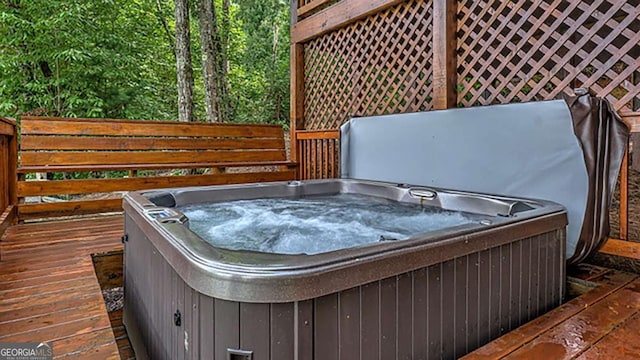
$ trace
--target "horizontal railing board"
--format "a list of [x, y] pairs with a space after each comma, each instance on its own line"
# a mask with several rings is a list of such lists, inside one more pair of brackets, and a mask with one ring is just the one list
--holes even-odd
[[133, 152], [26, 152], [21, 154], [21, 162], [22, 166], [53, 165], [104, 165], [127, 164], [152, 164], [175, 163], [204, 162], [262, 161], [286, 161], [286, 154], [284, 150], [274, 151], [217, 151], [173, 151]]
[[198, 175], [166, 176], [108, 179], [74, 180], [28, 181], [18, 182], [18, 196], [23, 197], [30, 196], [63, 195], [123, 191], [132, 191], [157, 188], [165, 188], [189, 186], [198, 186], [256, 182], [279, 181], [291, 180], [295, 178], [295, 171], [287, 170], [288, 171], [270, 172], [240, 173], [230, 173], [210, 175]]
[[[38, 121], [42, 120], [51, 122], [74, 123], [82, 122], [83, 123], [92, 123], [99, 124], [103, 123], [126, 124], [150, 125], [157, 124], [176, 124], [200, 126], [205, 126], [224, 127], [228, 128], [235, 127], [247, 127], [247, 126], [259, 128], [282, 128], [282, 125], [272, 124], [252, 124], [230, 123], [219, 123], [197, 122], [183, 122], [175, 120], [165, 120], [127, 119], [83, 118], [61, 117], [37, 116], [21, 116], [21, 122], [30, 121]], [[10, 121], [13, 120], [9, 118]]]
[[299, 140], [312, 140], [316, 139], [320, 140], [325, 139], [340, 139], [340, 130], [312, 130], [310, 131], [296, 131], [296, 138]]
[[621, 112], [620, 115], [624, 121], [629, 125], [630, 131], [635, 133], [640, 132], [640, 112]]
[[291, 28], [291, 41], [294, 43], [302, 43], [328, 32], [345, 26], [369, 15], [376, 13], [401, 2], [401, 0], [359, 0], [357, 1], [342, 1], [300, 21]]
[[120, 121], [108, 120], [96, 121], [92, 119], [60, 119], [38, 118], [22, 118], [21, 123], [21, 133], [27, 135], [39, 134], [44, 135], [84, 135], [117, 136], [152, 136], [197, 137], [281, 137], [283, 132], [282, 127], [278, 126], [246, 125], [236, 125], [201, 123], [126, 121]]
[[88, 200], [51, 203], [27, 204], [22, 204], [18, 205], [18, 215], [20, 219], [25, 220], [37, 219], [49, 217], [57, 217], [73, 215], [86, 215], [99, 213], [118, 212], [122, 210], [122, 199], [116, 199]]
[[[132, 173], [132, 177], [103, 179], [25, 181], [21, 175], [17, 191], [19, 197], [54, 195], [69, 195], [144, 190], [148, 189], [270, 181], [291, 180], [295, 178], [294, 163], [287, 160], [284, 133], [281, 125], [227, 124], [193, 123], [166, 121], [24, 117], [20, 120], [22, 137], [19, 174], [67, 172], [170, 170], [204, 168], [218, 169], [217, 175], [194, 175], [180, 173], [170, 176], [143, 176], [139, 173]], [[18, 204], [16, 212], [21, 220], [28, 220], [121, 211], [121, 199], [78, 200], [52, 203]], [[227, 173], [220, 169], [236, 167], [241, 173]], [[263, 168], [268, 167], [274, 171], [269, 172]]]
[[146, 164], [130, 164], [98, 165], [94, 164], [88, 165], [71, 165], [49, 166], [45, 165], [41, 166], [25, 166], [18, 168], [18, 173], [22, 174], [40, 172], [66, 172], [99, 171], [134, 170], [151, 170], [174, 169], [212, 168], [252, 167], [272, 166], [283, 167], [294, 167], [298, 164], [290, 161], [244, 161], [242, 162], [207, 162], [185, 163]]
[[58, 136], [34, 135], [22, 136], [21, 151], [32, 150], [120, 150], [124, 151], [133, 150], [196, 150], [200, 149], [205, 150], [244, 149], [264, 150], [284, 149], [284, 141], [283, 137], [262, 139], [256, 138], [213, 139], [209, 138], [129, 138]]
[[315, 10], [330, 3], [335, 0], [315, 0], [307, 3], [301, 6], [297, 9], [297, 15], [298, 17], [302, 17]]

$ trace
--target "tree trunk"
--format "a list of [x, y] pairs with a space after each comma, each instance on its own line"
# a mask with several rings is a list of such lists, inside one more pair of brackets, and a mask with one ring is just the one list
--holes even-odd
[[194, 121], [193, 91], [193, 79], [190, 46], [189, 9], [189, 0], [175, 0], [175, 13], [176, 51], [177, 84], [178, 88], [178, 112], [180, 121]]
[[222, 60], [220, 40], [217, 23], [215, 8], [212, 0], [198, 0], [198, 14], [200, 33], [204, 80], [206, 110], [208, 122], [224, 122], [224, 115], [221, 107], [220, 86], [220, 75], [222, 71]]
[[229, 71], [229, 64], [228, 60], [229, 56], [230, 20], [230, 0], [223, 0], [222, 15], [222, 20], [221, 43], [222, 51], [221, 53], [222, 57], [221, 70], [219, 80], [219, 86], [222, 103], [222, 108], [225, 118], [231, 118], [231, 103], [229, 95], [229, 87], [227, 75]]

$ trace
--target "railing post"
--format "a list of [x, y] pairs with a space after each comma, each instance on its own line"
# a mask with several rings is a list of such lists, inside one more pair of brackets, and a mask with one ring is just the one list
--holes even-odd
[[0, 237], [9, 226], [15, 224], [17, 211], [16, 205], [17, 203], [17, 194], [16, 190], [17, 184], [17, 125], [16, 120], [0, 117], [0, 135], [1, 139], [0, 144], [0, 186], [2, 187], [0, 193]]
[[456, 35], [457, 29], [457, 4], [456, 0], [433, 0], [433, 108], [437, 110], [451, 108], [455, 107], [457, 103], [457, 94], [456, 90], [457, 82], [457, 39]]
[[[304, 49], [302, 44], [298, 43], [292, 42], [290, 56], [290, 70], [291, 72], [290, 81], [290, 159], [294, 162], [299, 162], [297, 144], [297, 130], [301, 130], [305, 128], [304, 121]], [[292, 26], [297, 23], [298, 0], [291, 0], [290, 11], [290, 21]], [[300, 178], [302, 164], [298, 164], [296, 178]]]
[[[9, 141], [9, 150], [8, 173], [9, 179], [8, 183], [9, 191], [8, 190], [10, 205], [15, 207], [18, 203], [17, 198], [17, 178], [18, 156], [18, 141], [17, 126], [14, 126], [14, 132], [12, 136]], [[14, 210], [16, 214], [18, 212]]]

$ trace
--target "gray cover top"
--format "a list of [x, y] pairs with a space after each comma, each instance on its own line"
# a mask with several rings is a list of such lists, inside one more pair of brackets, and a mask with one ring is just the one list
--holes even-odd
[[585, 213], [588, 191], [588, 176], [580, 144], [574, 134], [570, 112], [564, 100], [556, 100], [425, 112], [354, 118], [341, 127], [341, 169], [343, 178], [376, 180], [439, 187], [484, 193], [551, 200], [566, 206], [569, 222], [567, 232], [567, 259], [573, 255], [579, 238]]

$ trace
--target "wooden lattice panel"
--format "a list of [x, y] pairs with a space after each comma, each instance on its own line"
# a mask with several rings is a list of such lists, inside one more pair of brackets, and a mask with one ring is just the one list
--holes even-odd
[[640, 0], [595, 0], [581, 1], [554, 0], [534, 1], [463, 0], [458, 7], [458, 102], [465, 106], [552, 99], [562, 92], [577, 87], [588, 87], [601, 96], [606, 96], [619, 111], [639, 111], [640, 104]]
[[304, 45], [305, 72], [304, 76], [305, 98], [304, 113], [306, 129], [336, 129], [352, 116], [361, 116], [429, 110], [432, 92], [431, 8], [431, 1], [410, 0], [358, 21], [352, 24], [314, 39]]

